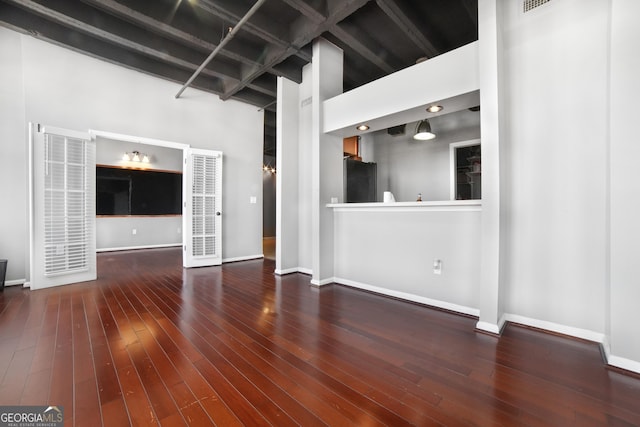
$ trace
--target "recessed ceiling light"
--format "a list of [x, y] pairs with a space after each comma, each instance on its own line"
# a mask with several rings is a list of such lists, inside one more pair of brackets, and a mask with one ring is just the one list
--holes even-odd
[[361, 131], [365, 131], [369, 129], [369, 126], [364, 124], [357, 126], [357, 130]]
[[442, 109], [443, 111], [443, 107], [439, 105], [431, 105], [425, 110], [431, 113], [436, 113], [441, 111]]

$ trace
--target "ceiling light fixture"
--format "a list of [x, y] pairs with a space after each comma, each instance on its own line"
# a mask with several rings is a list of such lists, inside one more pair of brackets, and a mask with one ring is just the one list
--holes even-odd
[[430, 124], [428, 120], [424, 119], [424, 120], [420, 121], [416, 127], [416, 130], [413, 138], [417, 140], [429, 140], [434, 138], [437, 136], [433, 133], [432, 133]]
[[141, 153], [138, 151], [133, 151], [129, 153], [127, 152], [126, 151], [123, 155], [122, 160], [126, 162], [127, 162], [150, 163], [150, 159], [148, 155]]
[[443, 110], [443, 107], [439, 105], [430, 105], [426, 110], [426, 111], [431, 113], [435, 113], [439, 112]]
[[365, 124], [360, 124], [362, 125], [357, 126], [357, 130], [361, 131], [365, 131], [369, 129], [369, 126]]

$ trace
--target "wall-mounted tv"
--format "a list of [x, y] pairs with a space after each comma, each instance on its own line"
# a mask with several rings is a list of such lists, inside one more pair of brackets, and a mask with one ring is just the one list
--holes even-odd
[[182, 174], [178, 172], [172, 172], [145, 170], [127, 169], [105, 166], [96, 166], [96, 215], [180, 215], [182, 211]]

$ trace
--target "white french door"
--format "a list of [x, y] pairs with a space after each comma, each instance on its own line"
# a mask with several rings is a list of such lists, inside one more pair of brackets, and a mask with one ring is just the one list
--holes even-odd
[[222, 152], [189, 148], [184, 150], [183, 199], [183, 229], [184, 233], [183, 262], [183, 267], [194, 267], [218, 265], [222, 264]]
[[36, 289], [92, 280], [97, 278], [95, 242], [95, 144], [87, 133], [33, 124], [31, 131], [31, 204], [30, 287]]

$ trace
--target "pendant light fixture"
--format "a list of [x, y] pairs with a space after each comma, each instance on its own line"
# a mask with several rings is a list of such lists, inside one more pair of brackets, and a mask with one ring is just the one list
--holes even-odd
[[434, 138], [437, 136], [433, 133], [432, 133], [430, 124], [426, 118], [417, 124], [415, 133], [413, 138], [417, 140], [429, 140]]

